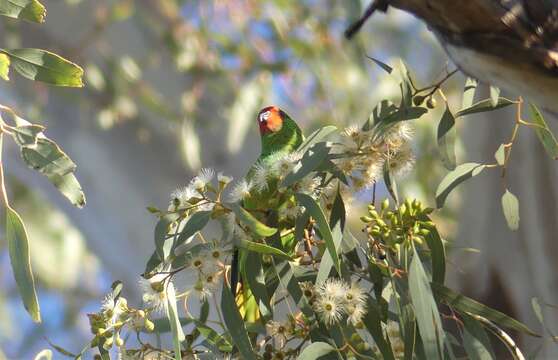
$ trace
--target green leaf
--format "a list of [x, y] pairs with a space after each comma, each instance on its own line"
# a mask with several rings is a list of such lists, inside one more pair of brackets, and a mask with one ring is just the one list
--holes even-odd
[[478, 83], [475, 79], [468, 77], [465, 84], [463, 94], [462, 100], [462, 104], [461, 108], [463, 109], [471, 107], [473, 103], [476, 90]]
[[295, 196], [300, 204], [306, 208], [308, 212], [315, 220], [323, 240], [324, 240], [327, 249], [333, 261], [333, 264], [338, 274], [341, 274], [340, 267], [340, 260], [337, 253], [335, 244], [332, 235], [331, 230], [324, 214], [318, 203], [310, 196], [305, 194], [297, 193]]
[[260, 256], [253, 252], [246, 253], [246, 260], [243, 267], [243, 279], [248, 282], [248, 286], [252, 293], [257, 303], [264, 322], [264, 323], [272, 319], [273, 315], [273, 310], [271, 306], [271, 301], [266, 286], [265, 273]]
[[182, 325], [178, 316], [177, 303], [174, 287], [172, 284], [169, 284], [166, 289], [167, 295], [167, 305], [166, 309], [172, 335], [175, 354], [175, 360], [181, 360], [181, 342], [185, 340], [185, 336], [183, 332]]
[[450, 170], [454, 170], [456, 166], [455, 143], [456, 136], [455, 123], [455, 119], [450, 110], [449, 106], [446, 101], [446, 108], [438, 126], [437, 134], [438, 148], [443, 165]]
[[505, 193], [502, 197], [502, 206], [504, 215], [508, 226], [512, 231], [516, 231], [519, 227], [519, 219], [520, 221], [519, 212], [519, 202], [516, 196], [506, 189]]
[[320, 142], [315, 144], [305, 152], [301, 160], [300, 161], [300, 165], [298, 165], [286, 176], [281, 185], [282, 187], [287, 187], [302, 179], [309, 174], [317, 169], [327, 157], [331, 148], [331, 146], [324, 142]]
[[0, 15], [38, 23], [42, 23], [45, 21], [46, 13], [46, 9], [39, 1], [35, 0], [0, 0]]
[[[73, 173], [76, 168], [75, 163], [62, 150], [55, 142], [45, 137], [36, 137], [36, 144], [20, 145], [22, 158], [28, 166], [46, 176], [49, 180], [74, 205], [81, 208], [85, 205], [85, 197], [80, 185]], [[37, 127], [27, 127], [27, 130], [31, 131], [31, 137], [33, 131], [38, 131]], [[18, 140], [16, 135], [16, 141], [24, 141], [31, 142], [31, 138]]]
[[[430, 250], [431, 255], [432, 267], [432, 281], [438, 283], [443, 284], [445, 279], [446, 265], [446, 261], [445, 248], [442, 240], [436, 228], [432, 228], [434, 229], [430, 229], [430, 233], [425, 237], [426, 242]], [[432, 221], [428, 216], [424, 216], [419, 220], [424, 221]]]
[[438, 208], [444, 207], [443, 206], [447, 197], [452, 190], [461, 183], [470, 178], [479, 174], [485, 167], [484, 165], [476, 163], [465, 163], [458, 166], [454, 170], [447, 174], [444, 178], [440, 183], [436, 191], [436, 203]]
[[500, 96], [500, 90], [499, 88], [494, 86], [490, 86], [490, 98], [492, 106], [494, 107], [498, 105]]
[[211, 345], [219, 351], [224, 352], [232, 352], [232, 345], [223, 336], [219, 335], [216, 331], [200, 322], [196, 322], [196, 328], [210, 345]]
[[242, 359], [249, 360], [257, 360], [252, 348], [245, 326], [245, 324], [239, 312], [233, 297], [231, 289], [223, 282], [221, 301], [221, 309], [224, 319], [225, 325], [229, 331], [234, 344], [235, 344], [240, 354]]
[[331, 345], [327, 343], [323, 342], [313, 342], [308, 346], [304, 349], [297, 359], [302, 360], [315, 360], [334, 351], [337, 351], [337, 349]]
[[269, 227], [261, 222], [257, 219], [250, 213], [242, 207], [237, 204], [231, 204], [232, 209], [239, 220], [243, 224], [253, 233], [261, 237], [268, 237], [273, 235], [277, 232], [276, 228]]
[[541, 337], [522, 323], [496, 310], [490, 308], [476, 301], [461, 294], [457, 293], [441, 284], [436, 283], [432, 283], [431, 286], [434, 293], [437, 299], [445, 303], [461, 313], [472, 313], [483, 317], [503, 327], [509, 328], [535, 337]]
[[304, 153], [313, 146], [317, 143], [321, 141], [331, 134], [337, 130], [337, 127], [332, 125], [328, 125], [317, 130], [308, 136], [300, 146], [297, 151]]
[[381, 315], [380, 311], [379, 306], [372, 298], [368, 297], [367, 307], [367, 311], [364, 317], [363, 322], [365, 326], [369, 332], [372, 336], [382, 355], [384, 360], [395, 360], [391, 346], [384, 337], [384, 333], [382, 329], [381, 322]]
[[171, 252], [171, 247], [172, 243], [167, 242], [168, 234], [170, 229], [170, 225], [179, 218], [179, 215], [175, 213], [171, 213], [165, 215], [160, 218], [155, 227], [154, 234], [155, 248], [159, 263], [167, 258]]
[[501, 144], [496, 152], [494, 156], [498, 164], [498, 165], [503, 166], [505, 161], [505, 149], [506, 149], [504, 144]]
[[39, 134], [40, 134], [46, 129], [42, 126], [33, 124], [18, 126], [12, 130], [14, 140], [21, 146], [29, 146], [37, 144]]
[[461, 314], [464, 326], [463, 343], [465, 349], [469, 359], [474, 360], [488, 360], [495, 359], [492, 349], [491, 342], [482, 326], [477, 321], [467, 314]]
[[497, 103], [493, 106], [491, 99], [485, 99], [478, 102], [474, 104], [467, 108], [464, 108], [458, 111], [455, 115], [456, 118], [471, 114], [490, 111], [505, 107], [510, 105], [515, 104], [515, 102], [506, 98], [500, 97]]
[[[332, 226], [332, 235], [337, 253], [339, 253], [343, 243], [343, 237], [345, 226], [346, 217], [345, 208], [340, 191], [340, 186], [338, 186], [335, 199], [334, 200], [330, 216], [330, 226]], [[328, 278], [333, 264], [333, 260], [329, 252], [328, 252], [323, 255], [318, 271], [318, 274], [315, 282], [320, 283]]]
[[16, 211], [7, 206], [6, 209], [6, 237], [8, 244], [8, 248], [13, 271], [17, 286], [25, 308], [34, 322], [41, 323], [41, 318], [40, 309], [36, 293], [34, 279], [31, 268], [29, 244], [28, 238], [24, 223]]
[[425, 272], [418, 254], [413, 245], [413, 256], [411, 262], [409, 273], [409, 286], [411, 298], [425, 352], [428, 359], [443, 359], [444, 347], [444, 332], [442, 328], [440, 315], [432, 293], [428, 278]]
[[390, 172], [389, 159], [384, 163], [383, 170], [383, 172], [384, 182], [389, 193], [394, 200], [396, 204], [400, 204], [399, 203], [397, 188], [397, 183], [392, 180]]
[[172, 247], [173, 250], [179, 246], [183, 244], [190, 238], [205, 227], [209, 221], [211, 216], [212, 211], [200, 211], [191, 215], [188, 219], [184, 227], [180, 233], [177, 240]]
[[252, 252], [263, 254], [267, 254], [276, 256], [281, 259], [291, 261], [293, 260], [292, 257], [285, 253], [279, 249], [265, 244], [247, 240], [242, 240], [236, 245], [240, 248], [245, 249]]
[[8, 56], [4, 54], [0, 53], [0, 78], [1, 78], [6, 81], [9, 81], [9, 72], [10, 60]]
[[83, 69], [76, 64], [69, 61], [58, 55], [45, 50], [28, 48], [29, 49], [16, 49], [10, 50], [2, 49], [1, 51], [10, 57], [12, 68], [17, 71], [20, 75], [32, 80], [39, 81], [58, 86], [79, 87], [83, 86], [82, 78], [83, 76]]
[[533, 122], [538, 126], [533, 127], [539, 139], [547, 152], [554, 160], [558, 160], [558, 142], [542, 116], [542, 114], [536, 106], [530, 103], [529, 105], [531, 113], [533, 116]]
[[542, 309], [538, 298], [534, 297], [531, 300], [531, 304], [534, 312], [537, 318], [542, 325], [544, 325], [544, 318], [542, 313]]
[[372, 129], [375, 125], [381, 122], [385, 119], [398, 111], [398, 107], [389, 100], [383, 100], [377, 105], [376, 105], [369, 117], [369, 118], [365, 123], [362, 128], [363, 131], [368, 131]]

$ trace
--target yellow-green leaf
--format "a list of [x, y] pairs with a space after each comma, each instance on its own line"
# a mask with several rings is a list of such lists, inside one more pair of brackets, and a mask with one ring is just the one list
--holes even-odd
[[0, 15], [29, 21], [38, 23], [42, 23], [45, 21], [46, 13], [46, 9], [39, 1], [35, 0], [0, 0]]
[[476, 163], [465, 163], [458, 166], [452, 171], [446, 175], [439, 185], [436, 191], [436, 199], [437, 207], [439, 208], [443, 207], [446, 199], [450, 192], [458, 185], [464, 181], [470, 178], [479, 174], [485, 167], [484, 165]]
[[83, 87], [83, 69], [76, 64], [58, 55], [45, 50], [30, 48], [25, 49], [17, 49], [9, 50], [3, 49], [0, 51], [10, 57], [12, 68], [23, 76], [29, 79], [39, 81], [58, 86], [79, 87]]
[[9, 81], [9, 72], [10, 60], [8, 56], [6, 54], [0, 53], [0, 78], [5, 79], [3, 80]]
[[533, 116], [533, 122], [538, 126], [534, 127], [534, 128], [539, 139], [547, 152], [553, 159], [558, 160], [558, 142], [550, 129], [546, 123], [542, 114], [536, 106], [529, 103], [531, 112]]
[[31, 270], [29, 245], [27, 233], [23, 221], [17, 212], [9, 207], [6, 207], [6, 236], [8, 244], [9, 253], [13, 271], [17, 286], [24, 305], [34, 322], [41, 323], [40, 309], [36, 293], [34, 278]]
[[257, 219], [250, 213], [239, 205], [233, 204], [232, 206], [233, 210], [237, 217], [250, 231], [259, 236], [264, 237], [268, 237], [273, 235], [277, 232], [276, 228], [269, 227], [261, 222]]
[[504, 215], [509, 228], [514, 231], [519, 228], [519, 219], [520, 221], [519, 212], [519, 202], [516, 196], [506, 189], [505, 193], [502, 197], [502, 206]]

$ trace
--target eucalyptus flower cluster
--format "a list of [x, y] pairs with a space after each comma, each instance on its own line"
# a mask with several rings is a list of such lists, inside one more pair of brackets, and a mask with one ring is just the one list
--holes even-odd
[[408, 173], [413, 167], [415, 160], [410, 143], [414, 134], [413, 127], [407, 122], [399, 122], [388, 125], [386, 129], [381, 131], [375, 128], [369, 129], [365, 126], [352, 125], [344, 129], [343, 136], [344, 141], [337, 145], [338, 152], [341, 156], [334, 161], [340, 170], [349, 177], [354, 187], [358, 190], [369, 187], [381, 179], [385, 166], [389, 167], [390, 173], [396, 176], [402, 176]]

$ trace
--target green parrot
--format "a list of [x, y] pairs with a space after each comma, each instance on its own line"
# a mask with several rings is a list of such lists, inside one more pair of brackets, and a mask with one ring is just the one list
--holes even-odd
[[[268, 167], [280, 157], [293, 153], [299, 148], [304, 139], [301, 129], [284, 111], [275, 106], [269, 106], [262, 109], [258, 114], [257, 119], [259, 127], [261, 142], [261, 154], [246, 176], [248, 183], [252, 180], [258, 166]], [[247, 252], [235, 248], [231, 265], [231, 288], [246, 322], [257, 322], [260, 316], [258, 305], [246, 281], [242, 280], [247, 277], [246, 270]], [[288, 199], [283, 199], [276, 193], [278, 186], [278, 180], [270, 180], [266, 189], [260, 192], [255, 192], [243, 201], [243, 207], [252, 212], [262, 222], [269, 225], [269, 215], [280, 208]], [[279, 228], [279, 232], [283, 228], [291, 227], [295, 225], [283, 223]], [[294, 237], [291, 233], [291, 239], [280, 239], [284, 242], [294, 242]], [[239, 292], [237, 288], [239, 281], [242, 286]]]

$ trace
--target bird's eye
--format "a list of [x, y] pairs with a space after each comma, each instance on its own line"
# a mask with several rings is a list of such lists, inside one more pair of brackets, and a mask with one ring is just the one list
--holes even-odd
[[260, 114], [259, 119], [260, 122], [264, 122], [267, 121], [271, 114], [270, 110], [266, 111]]

